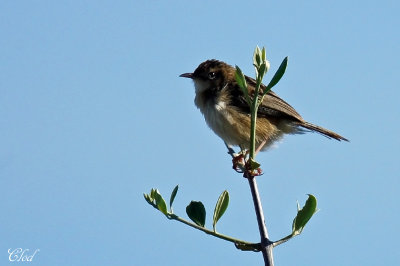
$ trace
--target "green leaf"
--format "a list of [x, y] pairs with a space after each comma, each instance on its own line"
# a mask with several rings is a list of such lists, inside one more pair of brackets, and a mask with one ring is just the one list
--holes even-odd
[[176, 196], [176, 195], [178, 191], [178, 185], [176, 185], [176, 186], [173, 190], [171, 194], [170, 201], [170, 208], [172, 211], [172, 205]]
[[302, 209], [298, 208], [297, 216], [294, 218], [292, 226], [292, 235], [294, 236], [300, 234], [309, 220], [317, 210], [317, 202], [316, 198], [312, 195], [308, 193], [308, 198], [303, 208]]
[[206, 215], [206, 211], [202, 202], [198, 201], [191, 201], [191, 202], [186, 208], [186, 212], [189, 218], [195, 223], [200, 226], [204, 227], [205, 223]]
[[155, 205], [157, 206], [158, 210], [160, 210], [163, 214], [167, 215], [168, 214], [167, 209], [166, 203], [165, 201], [159, 192], [157, 188], [155, 191], [154, 189], [154, 193]]
[[266, 70], [265, 72], [266, 74], [269, 70], [270, 66], [270, 62], [267, 60], [264, 61], [266, 66]]
[[245, 94], [246, 92], [247, 94], [247, 84], [244, 75], [241, 70], [237, 65], [236, 67], [235, 78], [238, 84]]
[[262, 49], [262, 53], [261, 57], [263, 62], [267, 61], [266, 60], [266, 50], [264, 46]]
[[256, 77], [260, 79], [260, 85], [261, 83], [261, 82], [266, 72], [266, 64], [264, 61], [260, 66], [258, 70], [258, 77]]
[[236, 67], [235, 78], [244, 95], [246, 100], [249, 105], [251, 104], [251, 101], [249, 97], [248, 92], [246, 80], [244, 75], [241, 70], [237, 65]]
[[256, 46], [253, 56], [253, 64], [256, 68], [260, 66], [261, 62], [261, 51], [259, 47], [257, 46]]
[[155, 196], [156, 190], [154, 188], [152, 188], [150, 193], [150, 197], [152, 200], [152, 202], [155, 198]]
[[229, 194], [227, 190], [226, 190], [222, 192], [218, 199], [214, 210], [213, 223], [213, 230], [216, 231], [216, 225], [218, 221], [223, 215], [227, 208], [229, 204]]
[[243, 243], [236, 242], [238, 243], [235, 243], [236, 248], [243, 251], [252, 251], [257, 252], [262, 250], [261, 243], [251, 243], [247, 244]]
[[151, 205], [152, 205], [152, 201], [150, 197], [150, 195], [144, 193], [143, 195], [146, 201]]
[[248, 170], [253, 170], [257, 169], [261, 166], [258, 162], [251, 158], [250, 159], [249, 161], [250, 165], [250, 169]]
[[284, 59], [276, 72], [270, 82], [267, 86], [265, 92], [264, 90], [264, 95], [273, 87], [278, 83], [284, 74], [287, 67], [288, 61], [288, 57], [284, 57], [286, 58]]

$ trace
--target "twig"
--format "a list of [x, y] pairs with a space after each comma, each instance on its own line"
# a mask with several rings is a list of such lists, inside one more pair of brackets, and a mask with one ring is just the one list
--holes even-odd
[[[253, 58], [253, 64], [256, 69], [256, 85], [251, 101], [249, 97], [248, 98], [249, 92], [245, 78], [239, 67], [236, 67], [236, 78], [238, 83], [247, 99], [251, 113], [250, 136], [250, 152], [248, 160], [246, 162], [245, 168], [249, 168], [244, 171], [244, 175], [248, 180], [251, 191], [256, 214], [261, 240], [261, 250], [264, 260], [266, 266], [274, 266], [272, 248], [273, 250], [273, 243], [269, 239], [261, 202], [256, 181], [254, 170], [258, 173], [262, 172], [258, 164], [255, 160], [256, 154], [256, 132], [257, 114], [258, 108], [268, 90], [275, 84], [273, 84], [260, 94], [260, 85], [261, 87], [263, 77], [268, 70], [269, 66], [266, 56], [265, 47], [261, 51], [257, 45]], [[260, 150], [265, 143], [263, 143], [258, 147]], [[275, 81], [279, 81], [280, 77]]]
[[[255, 176], [247, 177], [251, 191], [257, 219], [261, 240], [261, 251], [263, 255], [264, 261], [266, 266], [273, 266], [274, 264], [273, 259], [273, 255], [272, 251], [273, 247], [281, 243], [275, 243], [269, 240], [267, 228], [265, 224], [265, 220], [264, 216], [261, 202]], [[235, 152], [226, 142], [225, 144], [228, 150], [228, 155], [229, 153], [233, 159], [235, 156]], [[248, 173], [244, 168], [244, 173]]]
[[272, 249], [273, 249], [273, 242], [270, 241], [268, 237], [268, 233], [263, 212], [261, 201], [259, 196], [258, 187], [256, 182], [256, 178], [254, 176], [250, 176], [246, 178], [248, 179], [252, 195], [254, 205], [256, 213], [257, 219], [261, 240], [261, 251], [263, 255], [265, 264], [267, 266], [272, 266], [274, 265]]
[[253, 243], [234, 238], [208, 229], [188, 221], [174, 214], [168, 214], [166, 215], [168, 219], [175, 220], [183, 223], [194, 228], [204, 232], [205, 233], [224, 240], [234, 243], [237, 248], [243, 250], [253, 251], [258, 252], [261, 248], [261, 244], [259, 243]]

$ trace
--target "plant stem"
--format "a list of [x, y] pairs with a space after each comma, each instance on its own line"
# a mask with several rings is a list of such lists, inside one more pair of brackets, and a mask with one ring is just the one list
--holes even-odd
[[256, 89], [254, 97], [251, 108], [251, 120], [250, 143], [250, 158], [254, 160], [255, 158], [255, 150], [256, 138], [255, 140], [256, 134], [256, 122], [258, 106], [258, 101], [259, 87]]
[[[269, 241], [268, 234], [263, 211], [255, 176], [250, 175], [249, 172], [245, 172], [245, 177], [248, 179], [256, 214], [258, 224], [261, 240], [261, 251], [263, 255], [265, 266], [272, 266], [274, 265], [272, 249], [273, 249], [273, 242]], [[259, 93], [261, 81], [257, 83], [251, 108], [251, 113], [250, 146], [250, 160], [255, 160], [256, 130], [256, 125], [257, 115], [259, 103]]]
[[267, 266], [274, 266], [272, 249], [273, 248], [272, 243], [268, 237], [268, 233], [263, 212], [261, 201], [259, 196], [258, 187], [256, 181], [256, 177], [250, 176], [246, 178], [248, 179], [252, 195], [254, 205], [256, 213], [259, 230], [261, 239], [261, 251], [263, 255], [265, 264]]
[[258, 248], [259, 250], [260, 243], [253, 243], [245, 241], [228, 236], [218, 233], [215, 231], [210, 230], [206, 228], [193, 223], [182, 218], [174, 214], [168, 214], [167, 217], [169, 219], [175, 220], [183, 223], [194, 228], [204, 232], [207, 234], [212, 235], [216, 237], [234, 243], [237, 247], [238, 245], [250, 247], [248, 250], [259, 251]]
[[275, 247], [286, 242], [295, 236], [296, 235], [291, 234], [277, 241], [274, 241], [272, 244], [273, 247]]

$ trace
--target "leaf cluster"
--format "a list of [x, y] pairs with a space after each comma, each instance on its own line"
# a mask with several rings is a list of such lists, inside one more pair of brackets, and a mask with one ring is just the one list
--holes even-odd
[[[165, 215], [168, 219], [177, 220], [213, 236], [227, 240], [235, 243], [236, 247], [244, 251], [260, 251], [260, 243], [251, 243], [221, 234], [216, 231], [216, 225], [227, 209], [229, 204], [229, 194], [226, 190], [222, 192], [217, 201], [214, 210], [212, 225], [213, 229], [211, 230], [205, 228], [206, 214], [206, 210], [203, 203], [200, 201], [191, 201], [186, 208], [186, 213], [193, 223], [189, 222], [174, 214], [172, 206], [178, 191], [178, 184], [172, 191], [169, 202], [169, 211], [167, 208], [166, 202], [160, 193], [158, 189], [151, 189], [150, 193], [144, 195], [145, 200], [152, 206]], [[297, 214], [292, 223], [292, 233], [281, 239], [272, 243], [274, 247], [283, 243], [301, 233], [307, 223], [317, 210], [317, 199], [312, 195], [310, 194], [304, 206], [301, 209], [298, 203], [297, 208]]]
[[[144, 194], [145, 200], [152, 206], [157, 209], [169, 218], [173, 217], [173, 210], [172, 206], [178, 191], [179, 187], [177, 184], [171, 193], [169, 205], [170, 209], [168, 212], [165, 199], [161, 195], [158, 189], [151, 189], [150, 194]], [[203, 227], [205, 226], [206, 215], [206, 211], [204, 206], [201, 201], [191, 201], [186, 208], [186, 212], [189, 218], [197, 225]], [[213, 231], [216, 232], [216, 225], [219, 220], [225, 212], [229, 204], [229, 194], [226, 190], [221, 193], [218, 199], [216, 205], [214, 209], [213, 222]]]

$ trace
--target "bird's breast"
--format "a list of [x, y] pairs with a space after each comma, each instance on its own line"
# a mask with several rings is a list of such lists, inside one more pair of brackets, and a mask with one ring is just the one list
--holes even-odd
[[234, 145], [240, 145], [243, 141], [243, 130], [240, 128], [243, 123], [243, 118], [238, 117], [239, 113], [231, 106], [228, 103], [223, 97], [219, 97], [207, 98], [206, 95], [197, 94], [195, 100], [196, 105], [204, 116], [205, 120], [207, 124], [214, 132], [216, 134], [226, 142], [226, 143]]

